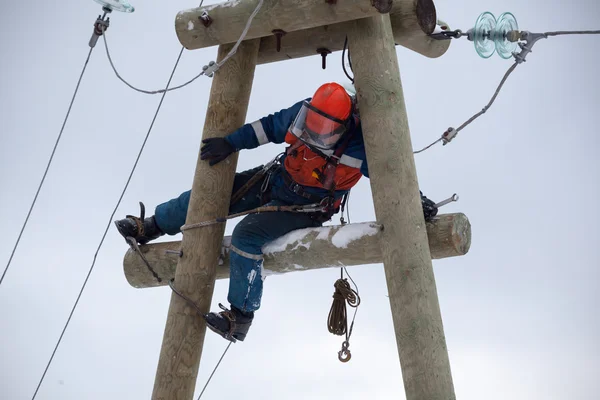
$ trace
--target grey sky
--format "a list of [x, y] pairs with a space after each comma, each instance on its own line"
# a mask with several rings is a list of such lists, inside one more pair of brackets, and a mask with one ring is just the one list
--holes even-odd
[[[600, 260], [597, 200], [600, 195], [599, 126], [600, 83], [598, 79], [600, 36], [551, 38], [537, 43], [527, 62], [515, 70], [492, 109], [449, 144], [416, 156], [420, 185], [426, 196], [438, 201], [456, 192], [461, 199], [443, 212], [464, 211], [473, 225], [473, 243], [468, 256], [433, 262], [456, 392], [458, 399], [595, 399], [599, 391], [600, 321], [598, 289]], [[80, 288], [160, 98], [136, 93], [115, 78], [100, 42], [95, 49], [57, 154], [11, 267], [0, 289], [0, 399], [30, 399]], [[326, 322], [338, 269], [268, 277], [262, 307], [245, 342], [233, 345], [205, 394], [205, 399], [366, 399], [405, 398], [382, 264], [350, 268], [362, 298], [351, 342], [352, 361], [342, 365], [336, 358], [342, 339], [327, 332]], [[39, 183], [88, 50], [87, 43], [100, 8], [96, 2], [68, 0], [60, 3], [35, 1], [10, 2], [4, 6], [0, 35], [0, 268], [4, 268]], [[37, 398], [41, 400], [150, 399], [170, 295], [169, 288], [135, 289], [126, 284], [121, 260], [128, 247], [112, 225], [87, 287]], [[419, 148], [436, 139], [448, 126], [458, 126], [485, 105], [511, 61], [479, 58], [470, 42], [460, 39], [440, 59], [430, 59], [397, 47], [414, 148]], [[115, 217], [138, 213], [137, 202], [143, 200], [149, 210], [191, 187], [211, 81], [204, 76], [189, 87], [168, 94], [136, 173]], [[113, 13], [108, 34], [111, 53], [120, 73], [133, 84], [146, 89], [163, 88], [180, 48], [173, 29], [175, 13], [198, 3], [176, 0], [168, 2], [136, 1], [134, 14]], [[599, 29], [600, 5], [595, 1], [472, 1], [437, 2], [438, 16], [454, 28], [469, 29], [482, 11], [515, 13], [521, 29], [533, 31]], [[320, 56], [257, 67], [247, 118], [249, 122], [310, 95], [324, 81], [346, 82], [337, 53], [329, 57], [327, 71], [320, 70]], [[375, 220], [369, 183], [364, 177], [352, 192], [350, 207], [352, 222]], [[185, 53], [175, 77], [176, 84], [187, 80], [217, 55], [215, 47]], [[208, 331], [198, 381], [198, 394], [226, 345], [223, 339]], [[266, 162], [284, 147], [271, 144], [240, 154], [238, 171]], [[226, 301], [227, 281], [216, 283], [213, 306]]]

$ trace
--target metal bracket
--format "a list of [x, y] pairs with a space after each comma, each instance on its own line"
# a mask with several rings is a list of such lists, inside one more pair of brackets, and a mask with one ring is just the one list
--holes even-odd
[[526, 61], [526, 56], [530, 53], [532, 53], [532, 47], [538, 40], [547, 38], [548, 36], [544, 33], [532, 33], [527, 31], [515, 32], [517, 33], [510, 32], [512, 37], [515, 41], [519, 39], [525, 41], [525, 43], [519, 42], [518, 44], [521, 49], [520, 53], [513, 53], [517, 64], [520, 64]]

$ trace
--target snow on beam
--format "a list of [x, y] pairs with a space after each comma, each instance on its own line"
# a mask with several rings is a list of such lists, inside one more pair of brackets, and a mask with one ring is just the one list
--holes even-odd
[[[245, 39], [262, 38], [258, 64], [317, 54], [315, 49], [323, 47], [333, 51], [341, 50], [346, 33], [352, 28], [351, 21], [372, 16], [389, 11], [396, 43], [429, 57], [440, 57], [447, 49], [451, 40], [436, 41], [426, 36], [435, 29], [437, 17], [433, 0], [350, 0], [337, 1], [331, 4], [325, 0], [264, 0], [263, 6], [253, 20]], [[189, 50], [236, 42], [242, 33], [249, 18], [260, 0], [233, 0], [228, 2], [180, 11], [176, 16], [175, 23], [176, 34], [181, 44]], [[281, 51], [277, 52], [274, 30], [281, 30], [286, 33], [281, 40]], [[206, 27], [202, 18], [205, 11], [212, 21]], [[332, 37], [328, 37], [327, 31], [332, 31]]]
[[[295, 230], [263, 247], [264, 259], [264, 274], [268, 275], [323, 268], [381, 263], [382, 259], [380, 244], [382, 227], [373, 222], [361, 223]], [[140, 246], [145, 257], [162, 280], [158, 282], [146, 266], [140, 256], [130, 249], [126, 252], [123, 263], [125, 276], [131, 286], [141, 288], [161, 286], [174, 277], [178, 259], [177, 253], [180, 248], [180, 241], [171, 241]], [[462, 213], [440, 215], [426, 225], [432, 259], [439, 259], [464, 255], [469, 251], [471, 240], [471, 227], [468, 218]], [[217, 279], [227, 279], [229, 275], [229, 248], [232, 237], [226, 236], [224, 240], [221, 260], [215, 260], [217, 264]]]

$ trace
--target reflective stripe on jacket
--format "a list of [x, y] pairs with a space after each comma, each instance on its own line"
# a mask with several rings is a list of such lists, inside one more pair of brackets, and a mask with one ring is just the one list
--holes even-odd
[[[271, 114], [256, 121], [244, 125], [227, 136], [226, 140], [237, 150], [246, 149], [252, 149], [269, 142], [279, 144], [286, 142], [292, 146], [297, 141], [296, 137], [288, 133], [288, 129], [302, 105], [302, 100], [290, 107]], [[336, 170], [335, 180], [337, 189], [336, 195], [345, 193], [358, 182], [362, 175], [368, 177], [368, 169], [361, 126], [359, 122], [345, 151], [340, 160], [340, 164]], [[327, 192], [314, 177], [313, 170], [325, 164], [325, 159], [314, 153], [306, 145], [300, 145], [296, 150], [296, 156], [285, 155], [283, 162], [286, 169], [294, 181], [305, 187], [308, 192], [325, 196]], [[324, 153], [329, 155], [333, 153], [334, 149]]]

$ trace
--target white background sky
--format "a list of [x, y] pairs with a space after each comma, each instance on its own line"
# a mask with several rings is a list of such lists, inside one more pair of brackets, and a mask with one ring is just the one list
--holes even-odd
[[[472, 249], [465, 257], [433, 261], [457, 399], [596, 399], [599, 391], [600, 320], [598, 291], [600, 256], [597, 203], [600, 194], [599, 127], [600, 83], [598, 79], [600, 36], [551, 38], [537, 43], [526, 64], [516, 68], [493, 108], [446, 147], [438, 146], [416, 157], [420, 186], [427, 196], [437, 201], [457, 192], [461, 199], [443, 212], [465, 212], [473, 225]], [[160, 98], [134, 92], [115, 78], [100, 42], [94, 51], [64, 135], [30, 221], [0, 292], [0, 398], [12, 400], [31, 398], [81, 286]], [[350, 268], [362, 298], [351, 342], [352, 361], [344, 365], [336, 359], [342, 339], [327, 332], [326, 321], [339, 271], [332, 269], [267, 278], [262, 306], [246, 341], [232, 346], [203, 399], [403, 399], [404, 391], [382, 264]], [[0, 267], [4, 268], [37, 188], [88, 51], [87, 43], [101, 6], [91, 0], [57, 2], [27, 1], [3, 3], [0, 45]], [[87, 287], [39, 393], [37, 399], [149, 399], [151, 394], [170, 296], [169, 288], [133, 289], [124, 278], [121, 260], [128, 247], [112, 225]], [[486, 104], [511, 61], [479, 58], [468, 40], [460, 39], [440, 59], [430, 59], [397, 47], [414, 148], [420, 148], [435, 139], [449, 126], [458, 126]], [[211, 81], [204, 76], [189, 87], [168, 94], [135, 175], [116, 216], [139, 213], [137, 202], [143, 200], [149, 210], [191, 187]], [[149, 89], [163, 88], [180, 48], [173, 28], [175, 14], [198, 3], [180, 0], [166, 2], [138, 0], [134, 14], [113, 13], [108, 35], [111, 52], [121, 74], [135, 85]], [[469, 29], [482, 11], [513, 12], [524, 30], [599, 29], [600, 6], [595, 0], [467, 1], [439, 1], [437, 14], [454, 28]], [[257, 67], [247, 118], [249, 122], [305, 98], [325, 81], [346, 82], [340, 63], [341, 52], [333, 54], [323, 72], [319, 56]], [[352, 222], [375, 220], [369, 181], [363, 178], [352, 192], [350, 206]], [[208, 331], [199, 373], [197, 395], [228, 342]], [[185, 53], [174, 80], [181, 84], [217, 55], [215, 47]], [[284, 148], [273, 144], [240, 154], [238, 171], [262, 164]], [[213, 307], [226, 300], [227, 281], [216, 283]], [[237, 221], [227, 224], [228, 235]]]

